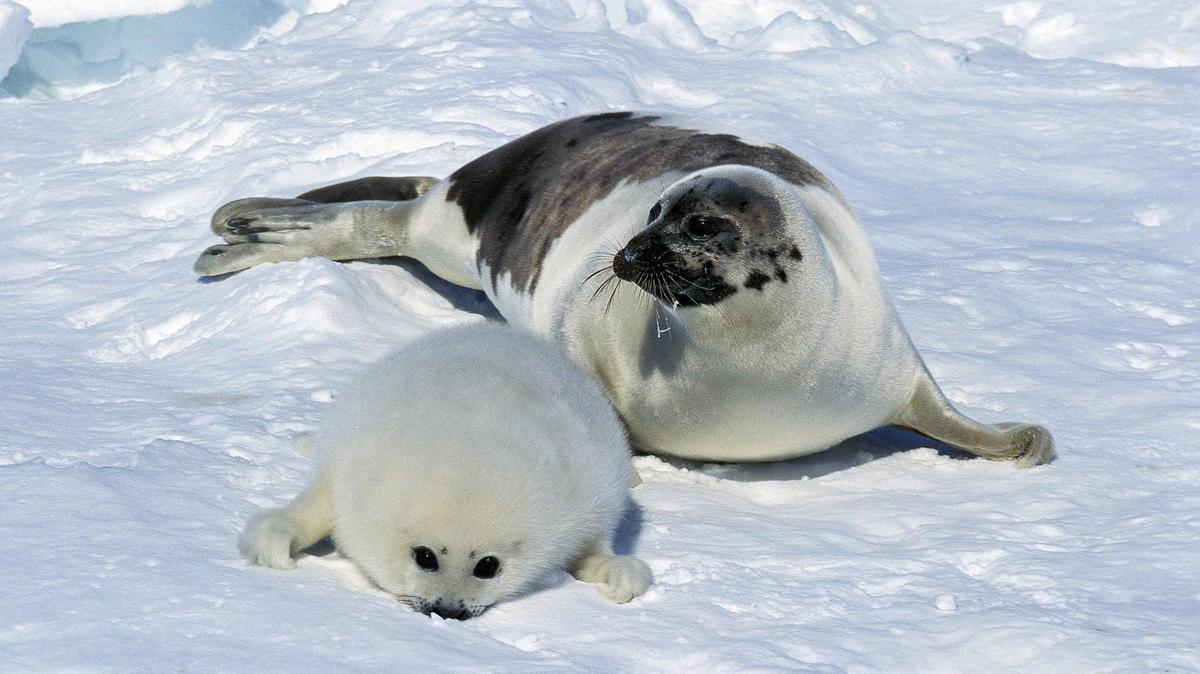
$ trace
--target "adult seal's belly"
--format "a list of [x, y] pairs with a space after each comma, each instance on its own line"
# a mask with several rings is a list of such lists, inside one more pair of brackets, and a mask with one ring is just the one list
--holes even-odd
[[195, 266], [200, 275], [226, 274], [259, 264], [317, 255], [342, 260], [398, 255], [412, 256], [449, 281], [485, 291], [508, 322], [558, 342], [600, 381], [642, 451], [704, 460], [753, 461], [787, 458], [820, 451], [858, 433], [889, 424], [904, 426], [984, 458], [1034, 465], [1053, 457], [1053, 440], [1043, 427], [1021, 423], [981, 424], [959, 413], [940, 391], [914, 349], [882, 285], [875, 259], [860, 225], [836, 188], [816, 168], [783, 148], [648, 115], [625, 112], [573, 118], [539, 129], [470, 162], [447, 178], [366, 178], [314, 190], [294, 199], [251, 198], [225, 204], [213, 217], [213, 230], [226, 241], [203, 252]]

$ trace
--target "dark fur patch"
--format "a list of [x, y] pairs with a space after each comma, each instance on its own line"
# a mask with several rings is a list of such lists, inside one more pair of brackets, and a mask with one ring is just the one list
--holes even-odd
[[412, 177], [366, 177], [315, 189], [301, 194], [296, 198], [321, 203], [336, 203], [365, 200], [378, 200], [403, 201], [415, 199], [437, 182], [435, 178], [420, 176]]
[[771, 280], [770, 276], [759, 271], [752, 271], [744, 284], [745, 287], [761, 291], [766, 283]]
[[642, 181], [672, 170], [689, 172], [722, 164], [741, 164], [765, 169], [797, 185], [816, 184], [832, 191], [831, 183], [811, 165], [783, 148], [748, 145], [732, 135], [703, 133], [687, 129], [652, 124], [658, 117], [622, 112], [572, 118], [534, 131], [472, 161], [451, 175], [447, 198], [461, 207], [469, 230], [481, 238], [477, 261], [490, 266], [493, 285], [499, 274], [510, 271], [515, 288], [530, 290], [535, 289], [542, 261], [555, 240], [594, 203], [611, 193], [621, 180]]

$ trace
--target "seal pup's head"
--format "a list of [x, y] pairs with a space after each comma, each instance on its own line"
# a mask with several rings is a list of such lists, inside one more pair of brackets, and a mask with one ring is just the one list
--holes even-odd
[[779, 293], [788, 292], [788, 286], [803, 282], [809, 259], [821, 243], [808, 213], [788, 182], [761, 169], [738, 165], [724, 165], [697, 171], [670, 185], [648, 211], [646, 227], [614, 255], [612, 266], [617, 277], [634, 283], [669, 307], [682, 308], [716, 306], [724, 309], [775, 300]]
[[[439, 451], [440, 439], [426, 436], [414, 439], [426, 445], [420, 456], [394, 451], [372, 452], [371, 471], [352, 466], [334, 480], [337, 507], [336, 543], [376, 585], [419, 612], [459, 620], [478, 616], [494, 604], [530, 589], [551, 570], [564, 567], [577, 550], [572, 547], [568, 523], [549, 521], [562, 509], [555, 504], [563, 495], [546, 492], [545, 479], [532, 479], [492, 464], [471, 466], [456, 446]], [[441, 465], [425, 458], [444, 457]]]

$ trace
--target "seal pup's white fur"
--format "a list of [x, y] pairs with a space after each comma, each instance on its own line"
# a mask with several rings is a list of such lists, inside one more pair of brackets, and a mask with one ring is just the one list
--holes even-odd
[[421, 612], [461, 619], [477, 615], [493, 604], [530, 588], [549, 573], [564, 568], [581, 580], [598, 584], [601, 593], [623, 603], [644, 592], [652, 580], [648, 566], [634, 557], [613, 554], [610, 542], [629, 502], [630, 453], [622, 425], [598, 385], [550, 343], [509, 327], [482, 324], [434, 332], [372, 365], [332, 405], [312, 440], [315, 464], [311, 484], [286, 507], [262, 511], [248, 523], [240, 539], [240, 550], [251, 563], [274, 568], [292, 568], [292, 555], [331, 534], [337, 547], [380, 587]]

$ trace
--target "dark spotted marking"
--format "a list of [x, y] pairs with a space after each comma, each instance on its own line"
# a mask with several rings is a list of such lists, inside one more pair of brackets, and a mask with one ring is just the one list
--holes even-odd
[[797, 185], [817, 185], [834, 192], [828, 180], [814, 167], [783, 148], [748, 145], [732, 135], [704, 133], [687, 129], [653, 124], [659, 117], [620, 112], [573, 118], [536, 130], [472, 161], [450, 175], [447, 198], [462, 208], [468, 230], [481, 238], [476, 262], [490, 266], [493, 285], [500, 274], [509, 271], [514, 287], [531, 291], [536, 287], [542, 261], [555, 240], [594, 203], [610, 194], [623, 178], [637, 183], [672, 170], [690, 172], [722, 164], [740, 164], [767, 170]]
[[751, 273], [744, 284], [745, 287], [761, 291], [766, 283], [771, 280], [770, 276], [761, 272], [756, 270]]
[[753, 270], [745, 282], [744, 287], [761, 291], [766, 284], [772, 280], [777, 280], [782, 283], [787, 283], [789, 278], [788, 274], [783, 265], [787, 262], [781, 258], [785, 255], [789, 258], [799, 261], [802, 257], [797, 247], [793, 245], [776, 248], [759, 249], [751, 251], [751, 257], [766, 258], [772, 264], [773, 273], [769, 274], [764, 270]]

